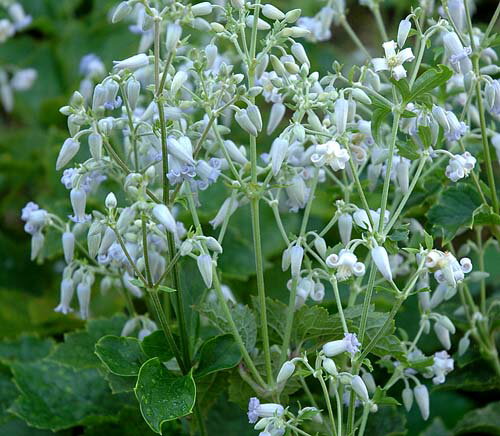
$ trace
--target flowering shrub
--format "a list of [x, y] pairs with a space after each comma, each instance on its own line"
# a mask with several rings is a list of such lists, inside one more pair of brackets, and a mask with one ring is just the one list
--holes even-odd
[[[237, 0], [188, 4], [171, 1], [126, 0], [115, 6], [112, 22], [129, 21], [131, 31], [140, 35], [139, 54], [115, 61], [110, 72], [98, 56], [90, 54], [81, 59], [81, 87], [59, 111], [66, 117], [69, 133], [54, 164], [68, 193], [72, 213], [63, 217], [52, 212], [50, 205], [26, 204], [21, 217], [31, 238], [31, 260], [42, 261], [55, 230], [60, 236], [64, 263], [56, 312], [88, 320], [86, 330], [71, 333], [40, 361], [14, 364], [12, 369], [20, 394], [9, 410], [36, 428], [57, 430], [104, 421], [125, 420], [138, 407], [149, 429], [158, 434], [207, 433], [207, 417], [221, 391], [235, 403], [247, 405], [248, 425], [262, 436], [329, 434], [338, 435], [388, 434], [395, 431], [387, 415], [416, 408], [424, 421], [430, 417], [432, 402], [429, 387], [445, 384], [456, 368], [480, 357], [489, 363], [497, 384], [500, 367], [495, 338], [499, 296], [487, 295], [486, 251], [500, 236], [500, 219], [494, 168], [500, 141], [495, 129], [500, 111], [500, 87], [493, 29], [500, 11], [498, 6], [484, 31], [471, 23], [472, 5], [464, 1], [424, 2], [401, 21], [394, 35], [387, 34], [377, 1], [360, 1], [371, 11], [384, 42], [372, 56], [347, 21], [348, 11], [342, 0], [331, 0], [313, 17], [302, 16], [298, 8], [285, 12], [270, 4]], [[329, 40], [337, 27], [342, 27], [365, 60], [348, 69], [335, 60], [327, 73], [320, 74], [309, 60], [307, 45]], [[94, 298], [99, 291], [109, 298], [120, 292], [127, 314], [93, 320]], [[399, 322], [404, 311], [418, 303], [416, 327]], [[254, 275], [242, 294], [233, 292], [231, 282]], [[438, 349], [429, 352], [420, 345], [427, 336], [435, 337]], [[466, 422], [457, 432], [485, 429]], [[495, 415], [499, 403], [476, 413]], [[270, 262], [279, 255], [282, 269]]]

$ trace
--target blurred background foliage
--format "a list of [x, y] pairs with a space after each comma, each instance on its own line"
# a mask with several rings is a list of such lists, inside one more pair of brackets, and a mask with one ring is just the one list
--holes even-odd
[[[60, 272], [63, 266], [59, 255], [59, 235], [50, 233], [48, 248], [50, 258], [42, 266], [30, 261], [30, 237], [24, 233], [19, 211], [31, 199], [48, 210], [64, 215], [69, 213], [68, 192], [60, 182], [61, 174], [55, 171], [55, 161], [61, 144], [67, 136], [66, 119], [58, 111], [80, 85], [79, 61], [85, 54], [94, 53], [110, 68], [113, 60], [124, 58], [136, 53], [139, 37], [131, 33], [126, 22], [111, 26], [108, 13], [117, 2], [113, 0], [23, 0], [24, 9], [33, 17], [32, 26], [0, 46], [0, 63], [35, 68], [39, 75], [32, 89], [16, 94], [14, 110], [10, 113], [0, 112], [0, 336], [10, 340], [29, 333], [61, 341], [64, 333], [84, 326], [75, 316], [67, 317], [53, 312], [59, 296]], [[477, 360], [478, 353], [473, 347], [457, 364], [457, 369], [443, 386], [431, 396], [431, 419], [424, 424], [415, 408], [408, 414], [390, 409], [371, 421], [369, 435], [402, 434], [432, 436], [458, 434], [500, 434], [500, 417], [489, 409], [469, 418], [462, 426], [461, 420], [467, 413], [498, 399], [498, 381], [485, 363]], [[220, 264], [225, 279], [242, 302], [250, 303], [249, 289], [254, 289], [254, 268], [248, 210], [242, 209], [235, 215]], [[0, 346], [0, 434], [17, 436], [52, 434], [30, 428], [5, 411], [18, 393], [10, 378], [8, 368], [13, 359], [36, 358], [36, 351], [53, 347], [51, 340], [30, 348], [30, 342], [11, 342]], [[281, 299], [287, 298], [286, 277], [279, 267], [279, 256], [283, 247], [268, 209], [263, 207], [263, 241], [267, 264], [266, 281], [269, 296]], [[320, 72], [327, 72], [335, 58], [348, 65], [363, 61], [341, 28], [334, 28], [332, 40], [315, 46], [305, 44], [312, 63]], [[211, 413], [208, 423], [210, 434], [242, 435], [255, 433], [246, 422], [244, 412], [236, 405], [213, 393], [217, 406]], [[119, 418], [128, 425], [126, 430], [116, 423], [102, 423], [85, 428], [79, 427], [59, 434], [111, 435], [118, 434], [151, 434], [134, 409], [123, 409]], [[380, 39], [368, 10], [349, 1], [349, 21], [373, 54], [380, 52]], [[124, 307], [119, 294], [103, 296], [95, 289], [92, 299], [92, 317], [110, 316]], [[440, 180], [435, 177], [419, 189], [412, 213], [422, 219], [429, 206], [435, 203]], [[400, 20], [414, 3], [408, 0], [384, 1], [383, 10], [390, 34], [394, 34]], [[321, 206], [313, 209], [313, 220], [319, 225], [329, 219], [334, 201], [341, 194], [334, 186], [319, 193], [325, 198]], [[324, 3], [311, 0], [272, 0], [273, 4], [285, 10], [301, 7], [304, 15], [314, 15]], [[225, 193], [211, 190], [203, 200], [202, 218], [205, 224], [213, 217]], [[490, 290], [500, 285], [499, 255], [492, 247], [486, 258]], [[410, 335], [415, 333], [418, 321], [416, 297], [398, 318], [399, 325], [404, 325]], [[478, 2], [475, 22], [487, 23], [497, 3], [493, 0]], [[426, 354], [438, 349], [438, 342], [430, 335], [422, 345]], [[299, 216], [288, 216], [287, 224], [291, 230], [297, 225]], [[382, 308], [390, 303], [379, 295], [376, 302]], [[328, 244], [334, 246], [339, 237], [333, 231]], [[196, 273], [189, 275], [191, 265], [185, 265], [186, 277], [197, 277]], [[180, 429], [173, 427], [165, 434], [180, 434]], [[186, 283], [193, 289], [199, 286], [190, 278]], [[490, 421], [490, 426], [473, 425]], [[190, 304], [197, 304], [194, 296]]]

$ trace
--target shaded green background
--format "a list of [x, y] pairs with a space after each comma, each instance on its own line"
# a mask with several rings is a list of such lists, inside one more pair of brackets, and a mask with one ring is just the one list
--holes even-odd
[[[43, 335], [50, 334], [59, 340], [62, 333], [82, 324], [76, 318], [62, 316], [53, 312], [58, 299], [61, 263], [56, 249], [52, 249], [53, 257], [41, 265], [29, 261], [30, 241], [20, 220], [20, 210], [30, 199], [59, 214], [69, 214], [68, 192], [60, 182], [61, 173], [55, 173], [55, 162], [60, 146], [67, 135], [66, 120], [57, 110], [68, 101], [73, 90], [78, 89], [81, 78], [78, 68], [81, 57], [91, 52], [101, 57], [108, 69], [113, 59], [121, 59], [136, 53], [139, 37], [130, 33], [127, 24], [110, 25], [107, 14], [116, 1], [101, 0], [26, 0], [21, 2], [34, 20], [30, 27], [0, 47], [0, 64], [13, 64], [23, 68], [32, 67], [37, 69], [39, 77], [30, 91], [15, 93], [15, 105], [13, 113], [0, 112], [0, 337], [15, 337], [24, 332], [36, 332]], [[467, 410], [482, 406], [495, 399], [495, 392], [473, 393], [460, 390], [435, 392], [432, 396], [432, 417], [440, 417], [425, 435], [446, 435], [443, 425], [451, 429]], [[247, 235], [235, 235], [231, 240], [234, 252], [243, 253], [241, 259], [232, 260], [221, 267], [227, 272], [227, 280], [241, 299], [248, 300], [248, 285], [253, 287], [252, 264]], [[340, 28], [333, 28], [331, 41], [312, 46], [305, 44], [314, 67], [324, 73], [335, 59], [351, 65], [353, 45]], [[349, 21], [373, 54], [378, 53], [381, 42], [372, 19], [365, 8], [351, 2]], [[244, 414], [238, 407], [221, 400], [217, 411], [213, 414], [210, 426], [219, 429], [229, 424], [234, 432], [226, 434], [255, 434], [244, 421]], [[277, 269], [279, 251], [269, 245], [270, 262], [266, 275], [272, 297], [285, 297], [287, 292], [282, 285], [286, 279]], [[394, 35], [401, 16], [408, 11], [411, 2], [394, 0], [383, 4], [389, 33]], [[94, 315], [108, 315], [121, 308], [121, 302], [116, 298], [104, 298], [94, 291], [92, 305]], [[314, 15], [322, 3], [309, 0], [276, 1], [271, 2], [284, 10], [301, 7], [306, 15]], [[415, 301], [399, 317], [410, 333], [416, 330], [418, 320]], [[481, 1], [475, 19], [486, 23], [496, 6], [497, 1]], [[425, 427], [414, 407], [408, 418], [410, 435], [419, 434]], [[492, 249], [487, 258], [492, 275], [489, 286], [499, 283], [498, 256]], [[319, 226], [332, 211], [331, 207], [313, 210], [313, 218]], [[424, 344], [424, 351], [433, 352], [438, 346], [433, 339]], [[33, 430], [15, 428], [10, 434], [39, 434]], [[54, 233], [48, 236], [50, 247], [57, 247], [58, 241]], [[206, 205], [206, 220], [217, 205]], [[325, 207], [332, 202], [331, 193], [325, 199]], [[269, 241], [273, 241], [273, 230], [268, 226]], [[477, 372], [488, 372], [488, 367], [480, 366]], [[370, 433], [378, 434], [375, 427]]]

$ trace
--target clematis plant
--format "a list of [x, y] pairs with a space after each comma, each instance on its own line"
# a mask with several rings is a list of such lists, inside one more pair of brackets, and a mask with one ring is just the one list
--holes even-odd
[[[132, 378], [139, 409], [151, 430], [159, 434], [167, 421], [178, 420], [205, 435], [211, 382], [224, 391], [226, 382], [214, 375], [226, 370], [231, 401], [248, 404], [248, 420], [262, 436], [291, 434], [364, 435], [371, 418], [401, 395], [406, 410], [416, 404], [424, 421], [430, 417], [433, 402], [426, 383], [442, 384], [454, 373], [454, 353], [460, 336], [459, 354], [466, 353], [471, 341], [500, 377], [500, 366], [490, 311], [499, 302], [488, 299], [484, 250], [500, 236], [499, 213], [492, 146], [498, 143], [498, 71], [496, 53], [489, 49], [499, 8], [485, 30], [472, 26], [469, 2], [443, 2], [440, 12], [426, 1], [402, 20], [397, 32], [385, 28], [378, 1], [361, 1], [374, 16], [385, 57], [371, 58], [381, 46], [366, 48], [348, 22], [344, 1], [330, 0], [314, 17], [303, 17], [298, 9], [283, 11], [270, 2], [234, 0], [195, 3], [165, 0], [130, 0], [119, 3], [112, 13], [112, 22], [127, 21], [140, 37], [139, 52], [107, 66], [93, 53], [81, 60], [82, 85], [60, 111], [68, 118], [69, 134], [54, 163], [68, 192], [72, 213], [61, 217], [31, 202], [21, 211], [32, 241], [32, 258], [42, 261], [49, 228], [60, 232], [64, 256], [60, 300], [55, 310], [69, 316], [77, 306], [81, 319], [93, 319], [97, 290], [121, 292], [127, 316], [119, 337], [100, 339], [95, 352], [112, 378]], [[315, 65], [307, 43], [336, 44], [335, 26], [342, 26], [365, 61], [349, 69], [333, 58], [328, 72]], [[398, 313], [413, 301], [418, 301], [418, 326], [399, 325]], [[232, 278], [250, 256], [252, 280], [239, 293]], [[462, 201], [475, 206], [458, 226], [451, 224], [454, 207], [463, 208]], [[429, 352], [420, 343], [428, 335], [436, 336], [440, 349]], [[425, 198], [440, 188], [439, 204], [429, 208]], [[133, 367], [127, 372], [115, 364], [122, 360]], [[465, 25], [457, 20], [456, 7], [462, 8]], [[247, 230], [251, 239], [242, 241], [235, 236]], [[282, 272], [270, 267], [281, 256]], [[471, 293], [474, 282], [480, 285], [479, 295]], [[457, 304], [451, 314], [444, 302]]]

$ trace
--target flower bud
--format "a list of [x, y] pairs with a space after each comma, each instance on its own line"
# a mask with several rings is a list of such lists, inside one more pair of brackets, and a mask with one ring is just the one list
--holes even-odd
[[438, 339], [442, 345], [447, 351], [451, 348], [450, 331], [441, 324], [437, 322], [434, 325], [434, 330]]
[[288, 151], [289, 145], [288, 141], [278, 136], [273, 142], [271, 148], [270, 153], [272, 168], [272, 172], [275, 177], [278, 174], [282, 166], [284, 160]]
[[192, 12], [194, 16], [204, 16], [209, 14], [212, 13], [212, 8], [213, 8], [210, 2], [202, 2], [191, 6], [191, 12]]
[[419, 385], [414, 388], [414, 395], [422, 417], [425, 421], [428, 419], [430, 411], [429, 406], [429, 396], [428, 391], [425, 385]]
[[254, 124], [259, 132], [261, 131], [263, 126], [261, 114], [259, 109], [258, 106], [254, 105], [249, 105], [247, 108], [247, 112], [248, 116], [253, 124]]
[[121, 61], [113, 61], [114, 67], [112, 67], [116, 70], [122, 70], [126, 69], [131, 70], [136, 70], [143, 67], [147, 66], [149, 63], [149, 58], [146, 54], [142, 53], [128, 58]]
[[44, 245], [45, 239], [45, 237], [42, 232], [38, 232], [34, 234], [33, 233], [31, 240], [31, 255], [30, 259], [33, 261], [34, 260], [40, 255]]
[[460, 356], [464, 355], [467, 351], [470, 345], [470, 340], [467, 334], [461, 338], [459, 342], [458, 348], [458, 352], [459, 356]]
[[286, 108], [284, 104], [280, 103], [276, 103], [272, 105], [268, 122], [267, 129], [266, 131], [267, 135], [271, 135], [281, 122], [286, 112]]
[[71, 159], [78, 153], [80, 147], [80, 143], [72, 138], [67, 138], [63, 144], [59, 153], [56, 163], [56, 171], [61, 169], [68, 164]]
[[231, 5], [236, 9], [242, 9], [244, 6], [244, 0], [231, 0]]
[[[257, 30], [270, 30], [271, 26], [265, 21], [258, 17], [257, 22]], [[253, 28], [254, 19], [254, 15], [249, 15], [246, 20], [246, 24], [248, 28]]]
[[402, 397], [403, 403], [407, 411], [409, 412], [412, 406], [413, 402], [413, 397], [414, 397], [412, 389], [408, 387], [406, 387], [402, 392]]
[[323, 258], [326, 256], [327, 246], [324, 238], [317, 236], [314, 240], [314, 246], [319, 255]]
[[335, 122], [337, 129], [337, 133], [341, 134], [345, 132], [348, 118], [349, 109], [349, 105], [347, 100], [342, 97], [335, 101], [334, 106]]
[[218, 54], [218, 50], [217, 46], [213, 44], [209, 44], [205, 49], [205, 53], [207, 60], [207, 66], [208, 68], [212, 68], [214, 64]]
[[90, 226], [87, 237], [87, 242], [89, 255], [91, 258], [95, 258], [98, 252], [101, 241], [101, 224], [95, 220]]
[[168, 208], [168, 207], [162, 204], [158, 204], [153, 207], [152, 213], [154, 217], [165, 227], [167, 231], [169, 231], [175, 235], [177, 232], [177, 225], [175, 219]]
[[370, 105], [371, 104], [371, 100], [366, 93], [362, 90], [358, 88], [354, 88], [351, 92], [354, 99], [364, 104]]
[[116, 227], [119, 232], [125, 232], [129, 226], [134, 220], [136, 215], [136, 213], [133, 207], [125, 207], [121, 212], [116, 224]]
[[180, 40], [182, 33], [182, 27], [177, 23], [171, 23], [167, 26], [166, 37], [166, 48], [168, 52], [172, 52], [172, 51], [176, 50], [178, 44]]
[[132, 78], [128, 80], [127, 85], [127, 97], [130, 108], [133, 110], [136, 108], [138, 99], [139, 99], [141, 89], [141, 85], [139, 81], [132, 77]]
[[292, 376], [295, 370], [295, 365], [292, 361], [288, 361], [283, 364], [277, 376], [277, 383], [279, 384], [286, 381], [287, 380]]
[[99, 161], [102, 157], [102, 149], [103, 143], [102, 136], [99, 134], [94, 132], [90, 134], [88, 138], [89, 150], [92, 157], [94, 160]]
[[188, 77], [187, 73], [184, 71], [178, 71], [174, 76], [171, 83], [171, 93], [174, 95], [179, 91], [186, 81]]
[[351, 215], [347, 213], [344, 213], [339, 216], [338, 222], [339, 232], [343, 245], [347, 245], [351, 239], [352, 225], [353, 220]]
[[385, 248], [381, 246], [376, 247], [372, 248], [371, 253], [372, 258], [375, 264], [382, 275], [387, 281], [392, 281], [392, 273], [388, 256], [387, 252]]
[[310, 62], [307, 55], [305, 50], [302, 44], [298, 43], [294, 43], [291, 47], [291, 51], [293, 55], [301, 64], [305, 64], [309, 66], [310, 66]]
[[325, 358], [322, 363], [323, 367], [327, 373], [334, 376], [338, 375], [338, 373], [337, 368], [333, 359], [329, 358]]
[[290, 249], [290, 260], [292, 277], [298, 277], [300, 274], [302, 263], [304, 253], [304, 249], [301, 246], [295, 245]]
[[115, 194], [112, 192], [110, 192], [106, 197], [105, 201], [105, 205], [107, 209], [115, 209], [117, 206], [117, 200]]
[[211, 256], [207, 254], [202, 254], [197, 257], [197, 262], [198, 268], [205, 284], [207, 288], [211, 288], [212, 286], [213, 275], [212, 262]]
[[362, 374], [362, 378], [367, 388], [370, 393], [374, 393], [376, 390], [376, 384], [374, 378], [371, 373], [365, 372]]
[[222, 247], [218, 241], [215, 238], [211, 237], [207, 237], [205, 241], [208, 249], [217, 253], [222, 253], [223, 251]]
[[240, 126], [242, 128], [248, 133], [254, 137], [258, 136], [258, 130], [251, 120], [248, 114], [246, 109], [242, 109], [235, 114], [235, 119]]
[[274, 6], [270, 4], [265, 4], [262, 9], [262, 15], [267, 18], [273, 20], [282, 20], [285, 18], [285, 14], [280, 10]]
[[293, 23], [297, 21], [300, 17], [301, 13], [301, 9], [293, 9], [285, 14], [285, 21], [288, 23]]
[[248, 161], [248, 160], [242, 152], [236, 145], [233, 141], [227, 140], [225, 142], [224, 140], [224, 145], [228, 153], [232, 160], [242, 165], [245, 165]]
[[122, 20], [128, 16], [132, 11], [132, 6], [126, 1], [122, 1], [116, 8], [112, 17], [112, 23], [116, 23]]
[[123, 283], [126, 289], [127, 290], [134, 296], [138, 298], [141, 298], [143, 294], [141, 289], [137, 286], [135, 285], [131, 282], [132, 278], [128, 272], [125, 272], [122, 277], [123, 279]]
[[401, 48], [404, 46], [410, 30], [411, 28], [411, 24], [410, 20], [406, 19], [401, 21], [398, 28], [397, 41], [399, 47]]
[[352, 388], [356, 394], [360, 397], [363, 402], [369, 401], [369, 397], [368, 393], [367, 388], [363, 380], [359, 375], [355, 375], [352, 379], [351, 384]]
[[409, 188], [409, 174], [410, 164], [409, 160], [405, 158], [401, 158], [396, 165], [396, 174], [399, 186], [403, 194], [407, 193]]
[[74, 255], [75, 241], [75, 237], [73, 233], [69, 232], [64, 232], [62, 236], [62, 240], [63, 250], [65, 261], [68, 265], [73, 259]]

